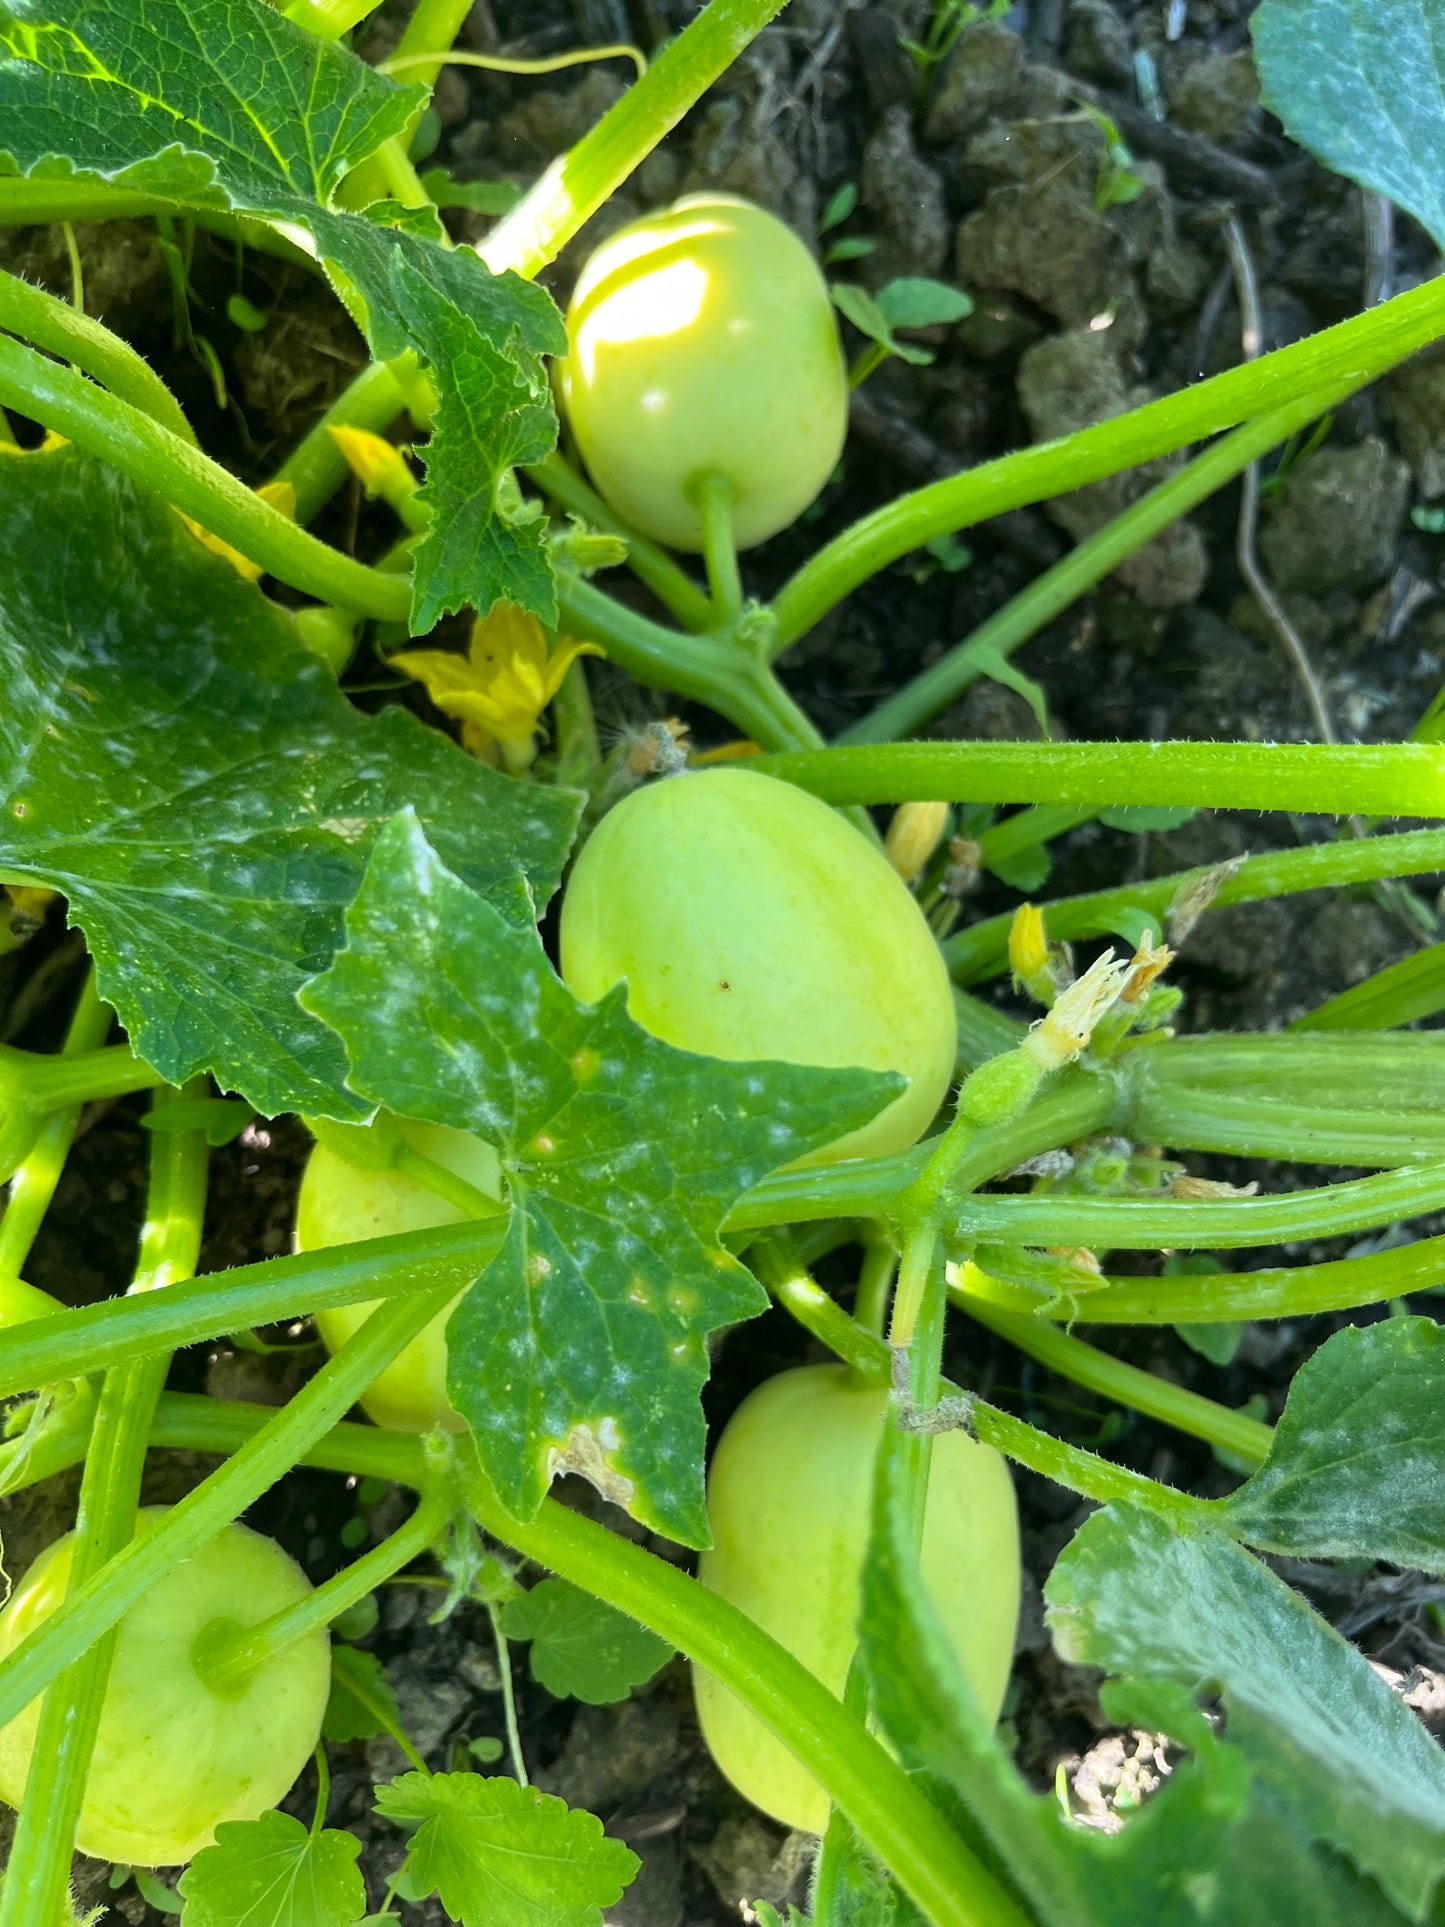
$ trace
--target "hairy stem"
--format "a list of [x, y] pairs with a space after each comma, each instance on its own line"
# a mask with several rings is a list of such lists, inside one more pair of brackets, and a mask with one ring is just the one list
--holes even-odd
[[[1220, 908], [1308, 890], [1432, 872], [1445, 868], [1445, 831], [1424, 830], [1268, 852], [1225, 870], [1205, 866], [1146, 882], [1054, 901], [1044, 908], [1049, 936], [1057, 941], [1111, 934], [1119, 917], [1136, 910], [1166, 921], [1173, 904], [1187, 901], [1191, 892], [1210, 891], [1209, 904]], [[967, 985], [1006, 969], [1010, 913], [979, 921], [946, 941], [943, 948], [954, 977]]]
[[1185, 390], [1058, 441], [1042, 443], [907, 494], [852, 525], [805, 564], [774, 600], [779, 649], [807, 632], [846, 595], [884, 567], [927, 542], [1015, 508], [1057, 496], [1175, 450], [1262, 413], [1295, 396], [1325, 390], [1340, 382], [1359, 387], [1445, 332], [1445, 281], [1437, 279], [1341, 324]]
[[1049, 1369], [1094, 1392], [1231, 1453], [1253, 1468], [1266, 1458], [1273, 1434], [1271, 1426], [1117, 1359], [1034, 1316], [1014, 1315], [953, 1285], [949, 1294], [971, 1317]]
[[[49, 1686], [41, 1711], [0, 1902], [0, 1927], [24, 1927], [61, 1917], [90, 1764], [100, 1724], [116, 1637], [114, 1626]], [[107, 1371], [97, 1405], [81, 1489], [67, 1596], [72, 1596], [132, 1540], [151, 1422], [170, 1362], [164, 1354]], [[202, 1133], [176, 1132], [153, 1135], [146, 1224], [132, 1292], [147, 1292], [191, 1276], [200, 1251], [208, 1153]], [[158, 1092], [155, 1102], [163, 1108], [182, 1093]], [[200, 1081], [187, 1095], [200, 1094]]]
[[269, 1260], [178, 1285], [164, 1294], [104, 1302], [0, 1331], [0, 1397], [316, 1310], [385, 1299], [409, 1302], [443, 1293], [443, 1302], [467, 1288], [496, 1256], [505, 1235], [506, 1218], [496, 1217]]
[[1183, 741], [1126, 743], [1032, 742], [892, 743], [765, 756], [751, 767], [789, 781], [832, 804], [875, 804], [927, 800], [1107, 807], [1135, 805], [1445, 817], [1445, 746], [1416, 744], [1336, 746]]
[[411, 603], [409, 583], [368, 568], [321, 543], [189, 443], [128, 402], [14, 339], [0, 336], [0, 405], [13, 407], [80, 446], [177, 507], [279, 579], [326, 602], [385, 620], [405, 620]]

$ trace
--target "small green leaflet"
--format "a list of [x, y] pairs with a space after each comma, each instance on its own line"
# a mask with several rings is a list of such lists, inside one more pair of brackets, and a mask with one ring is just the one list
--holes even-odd
[[568, 1809], [563, 1801], [507, 1779], [466, 1773], [425, 1775], [413, 1771], [378, 1789], [377, 1812], [400, 1823], [421, 1823], [410, 1842], [406, 1866], [408, 1891], [418, 1899], [436, 1891], [450, 1917], [469, 1927], [600, 1927], [603, 1908], [615, 1904], [638, 1870], [638, 1859], [626, 1846], [605, 1836], [600, 1820], [588, 1812]]
[[1230, 1736], [1306, 1837], [1327, 1839], [1376, 1880], [1408, 1918], [1423, 1919], [1445, 1870], [1445, 1757], [1412, 1713], [1356, 1651], [1246, 1550], [1213, 1529], [1180, 1530], [1174, 1522], [1118, 1502], [1091, 1517], [1063, 1553], [1045, 1588], [1049, 1624], [1063, 1657], [1116, 1672], [1174, 1680], [1191, 1689], [1222, 1692]]
[[[952, 1787], [968, 1812], [964, 1837], [1027, 1902], [1043, 1927], [1118, 1927], [1125, 1922], [1158, 1927], [1388, 1927], [1400, 1919], [1375, 1886], [1311, 1838], [1311, 1830], [1259, 1783], [1242, 1751], [1219, 1740], [1186, 1691], [1166, 1681], [1129, 1679], [1104, 1688], [1110, 1718], [1168, 1732], [1195, 1751], [1148, 1804], [1113, 1836], [1070, 1824], [1053, 1796], [1033, 1794], [980, 1716], [932, 1603], [922, 1588], [913, 1540], [902, 1526], [902, 1455], [891, 1432], [881, 1456], [860, 1623], [860, 1647], [880, 1724], [906, 1765], [926, 1767]], [[1182, 1594], [1149, 1595], [1164, 1637]], [[1120, 1572], [1116, 1585], [1149, 1584], [1149, 1575]]]
[[549, 1577], [511, 1599], [502, 1612], [502, 1631], [510, 1638], [531, 1641], [529, 1660], [534, 1678], [557, 1698], [573, 1697], [591, 1705], [607, 1704], [627, 1698], [632, 1688], [652, 1678], [671, 1656], [673, 1650], [656, 1635], [612, 1607], [563, 1580]]
[[13, 0], [0, 16], [0, 94], [0, 167], [38, 178], [76, 177], [106, 182], [199, 209], [230, 209], [310, 232], [320, 258], [381, 359], [415, 349], [432, 370], [439, 393], [436, 437], [427, 455], [433, 523], [419, 543], [412, 627], [419, 634], [445, 609], [509, 600], [553, 621], [556, 592], [537, 527], [504, 511], [497, 489], [509, 464], [548, 452], [557, 426], [539, 354], [565, 352], [565, 328], [548, 294], [513, 274], [491, 275], [474, 250], [447, 246], [434, 209], [397, 211], [390, 202], [368, 211], [402, 228], [332, 206], [337, 186], [355, 166], [406, 127], [425, 91], [383, 78], [335, 42], [318, 39], [262, 0]]
[[364, 1882], [356, 1865], [361, 1843], [349, 1833], [327, 1828], [312, 1836], [297, 1818], [271, 1810], [253, 1821], [220, 1823], [215, 1844], [202, 1850], [181, 1877], [177, 1888], [185, 1902], [182, 1927], [357, 1927], [367, 1906]]
[[1445, 9], [1438, 0], [1263, 0], [1250, 22], [1264, 105], [1279, 118], [1288, 134], [1329, 168], [1386, 197], [1419, 220], [1439, 246], [1445, 246]]
[[400, 1728], [400, 1711], [383, 1662], [373, 1654], [339, 1642], [333, 1646], [331, 1691], [322, 1726], [323, 1737], [334, 1742], [368, 1739]]
[[353, 1090], [399, 1114], [471, 1129], [498, 1148], [513, 1207], [504, 1249], [455, 1312], [448, 1328], [450, 1398], [471, 1427], [482, 1463], [507, 1508], [530, 1517], [558, 1471], [580, 1471], [646, 1525], [692, 1545], [707, 1543], [702, 1471], [705, 1430], [698, 1397], [708, 1370], [708, 1334], [765, 1308], [765, 1293], [720, 1242], [719, 1228], [736, 1199], [770, 1171], [860, 1125], [895, 1094], [899, 1080], [873, 1073], [770, 1064], [724, 1064], [671, 1049], [630, 1019], [621, 986], [594, 1008], [579, 1004], [553, 971], [529, 918], [519, 925], [448, 872], [408, 811], [381, 833], [347, 921], [347, 948], [301, 994], [304, 1006], [333, 1026], [348, 1047]]
[[1445, 1327], [1426, 1317], [1403, 1317], [1334, 1333], [1295, 1376], [1266, 1461], [1224, 1504], [1225, 1523], [1234, 1535], [1268, 1551], [1307, 1557], [1376, 1559], [1445, 1575]]
[[554, 888], [575, 822], [577, 798], [499, 776], [396, 707], [369, 719], [344, 699], [326, 667], [300, 644], [290, 618], [195, 540], [171, 509], [77, 449], [0, 460], [0, 877], [60, 889], [97, 962], [101, 994], [115, 1006], [139, 1054], [175, 1084], [204, 1069], [267, 1115], [293, 1110], [347, 1119], [368, 1111], [344, 1086], [346, 1059], [336, 1037], [297, 1006], [295, 992], [334, 952], [377, 825], [415, 798], [434, 842], [472, 885], [492, 889], [524, 863], [539, 898]]

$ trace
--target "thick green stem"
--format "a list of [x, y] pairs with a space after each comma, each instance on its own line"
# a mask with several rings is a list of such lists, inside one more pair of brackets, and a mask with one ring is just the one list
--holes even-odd
[[270, 1657], [329, 1624], [434, 1544], [444, 1531], [451, 1508], [450, 1498], [439, 1491], [424, 1493], [410, 1517], [394, 1533], [291, 1606], [240, 1632], [232, 1631], [198, 1651], [198, 1666], [213, 1687], [225, 1696], [242, 1686], [249, 1675]]
[[[0, 1224], [0, 1276], [20, 1277], [62, 1174], [81, 1113], [81, 1105], [74, 1103], [47, 1116], [32, 1149], [13, 1177]], [[62, 1056], [78, 1056], [99, 1050], [109, 1033], [113, 1013], [96, 992], [93, 968], [88, 972], [62, 1047]]]
[[507, 1219], [498, 1217], [269, 1260], [179, 1285], [163, 1294], [105, 1302], [0, 1331], [0, 1397], [309, 1312], [382, 1299], [433, 1299], [438, 1289], [452, 1297], [474, 1282], [501, 1249]]
[[[1120, 916], [1139, 911], [1164, 921], [1173, 905], [1219, 881], [1208, 901], [1218, 908], [1314, 889], [1445, 870], [1445, 831], [1414, 831], [1361, 839], [1351, 839], [1261, 854], [1224, 873], [1207, 866], [1142, 883], [1058, 900], [1044, 907], [1048, 934], [1055, 941], [1111, 934]], [[942, 945], [955, 979], [967, 984], [995, 974], [1007, 967], [1007, 946], [1012, 917], [1007, 913], [975, 923]]]
[[[1206, 1503], [1077, 1447], [1056, 1440], [1023, 1421], [966, 1393], [948, 1380], [940, 1380], [940, 1395], [968, 1399], [975, 1436], [1029, 1469], [1101, 1504], [1120, 1498], [1173, 1518], [1202, 1516]], [[885, 1342], [865, 1330], [805, 1276], [783, 1278], [777, 1293], [779, 1302], [815, 1337], [859, 1374], [882, 1386], [891, 1380], [891, 1355]]]
[[718, 473], [708, 473], [695, 484], [696, 496], [703, 523], [703, 551], [710, 592], [714, 622], [719, 626], [735, 622], [742, 610], [743, 595], [737, 550], [733, 532], [732, 508], [735, 491], [728, 478]]
[[157, 1088], [167, 1081], [123, 1044], [53, 1055], [35, 1053], [0, 1044], [0, 1086], [22, 1098], [32, 1110], [44, 1115], [67, 1107]]
[[[420, 1490], [430, 1477], [420, 1437], [383, 1431], [373, 1426], [342, 1421], [303, 1451], [297, 1462], [316, 1469], [395, 1482]], [[274, 1416], [274, 1408], [192, 1394], [162, 1393], [150, 1431], [150, 1445], [228, 1456]], [[41, 1427], [43, 1435], [33, 1441], [26, 1433], [0, 1447], [0, 1489], [7, 1494], [26, 1489], [79, 1463], [85, 1458], [94, 1414], [91, 1403], [79, 1399]]]
[[712, 626], [713, 612], [709, 597], [665, 550], [626, 525], [562, 456], [555, 453], [521, 472], [557, 505], [582, 519], [590, 527], [620, 536], [628, 545], [627, 565], [685, 628], [695, 633], [705, 631]]
[[134, 406], [16, 340], [0, 336], [0, 403], [32, 417], [158, 494], [279, 579], [326, 602], [385, 620], [406, 620], [410, 605], [410, 585], [352, 561], [313, 537], [189, 443]]
[[640, 682], [692, 698], [707, 705], [765, 748], [796, 749], [821, 747], [820, 735], [801, 709], [791, 700], [766, 663], [721, 636], [688, 636], [657, 624], [616, 602], [586, 581], [576, 578], [558, 583], [563, 622], [569, 633], [599, 642], [609, 657]]
[[966, 1196], [950, 1202], [949, 1236], [986, 1243], [1047, 1248], [1083, 1246], [1095, 1251], [1140, 1250], [1243, 1249], [1331, 1236], [1388, 1224], [1437, 1209], [1445, 1192], [1445, 1165], [1406, 1169], [1334, 1185], [1275, 1195], [1201, 1200], [1081, 1197], [1054, 1194]]
[[1445, 942], [1423, 949], [1335, 996], [1289, 1026], [1291, 1032], [1319, 1030], [1340, 1031], [1376, 1030], [1412, 1023], [1445, 1010]]
[[1445, 817], [1445, 746], [1273, 744], [1180, 741], [1127, 743], [1031, 742], [893, 743], [764, 756], [751, 767], [795, 784], [831, 804], [879, 804], [921, 800], [1049, 804], [1098, 808], [1134, 805], [1430, 817]]
[[[63, 1604], [0, 1662], [0, 1725], [6, 1724], [65, 1669], [100, 1640], [145, 1593], [238, 1516], [297, 1463], [309, 1447], [331, 1429], [368, 1385], [450, 1301], [455, 1289], [450, 1285], [418, 1291], [381, 1305], [303, 1389], [222, 1466], [176, 1504], [143, 1539], [133, 1539], [68, 1596]], [[187, 1287], [177, 1287], [158, 1298], [172, 1297]]]
[[1342, 389], [1296, 398], [1210, 448], [1162, 482], [1040, 576], [954, 648], [843, 734], [838, 740], [853, 744], [885, 741], [907, 735], [952, 704], [987, 670], [987, 658], [1007, 657], [1175, 521], [1248, 468], [1258, 457], [1332, 406], [1354, 383], [1353, 379]]
[[1006, 1311], [1065, 1323], [1122, 1324], [1228, 1323], [1310, 1315], [1350, 1309], [1438, 1289], [1445, 1261], [1445, 1236], [1373, 1254], [1314, 1265], [1155, 1279], [1109, 1278], [1102, 1287], [1067, 1303], [1041, 1304], [1035, 1293], [971, 1269], [959, 1274], [960, 1285], [970, 1302], [975, 1296]]
[[[113, 1627], [49, 1686], [42, 1706], [0, 1902], [0, 1927], [27, 1927], [61, 1918], [88, 1773], [103, 1708], [115, 1642]], [[151, 1422], [169, 1365], [167, 1354], [112, 1369], [106, 1375], [97, 1406], [81, 1489], [67, 1594], [72, 1596], [132, 1540]], [[132, 1292], [148, 1292], [192, 1275], [200, 1248], [206, 1188], [207, 1148], [202, 1133], [174, 1132], [154, 1135], [146, 1223]], [[181, 1093], [157, 1093], [159, 1107], [176, 1100]]]
[[1239, 1092], [1172, 1081], [1157, 1090], [1147, 1078], [1136, 1080], [1131, 1129], [1137, 1142], [1168, 1144], [1174, 1148], [1326, 1164], [1385, 1167], [1431, 1164], [1445, 1158], [1445, 1114], [1413, 1112], [1391, 1105], [1372, 1110], [1353, 1103], [1348, 1085], [1342, 1083], [1332, 1100], [1318, 1103], [1293, 1093], [1272, 1098], [1247, 1089]]
[[1062, 1377], [1232, 1454], [1252, 1467], [1264, 1462], [1273, 1434], [1270, 1426], [1113, 1357], [1034, 1316], [1014, 1315], [954, 1287], [950, 1295], [971, 1317]]
[[0, 328], [68, 361], [177, 436], [194, 445], [196, 436], [175, 397], [140, 355], [107, 328], [47, 292], [8, 273], [0, 272]]
[[[900, 1195], [919, 1178], [936, 1143], [888, 1159], [861, 1160], [824, 1169], [777, 1172], [744, 1196], [734, 1207], [724, 1226], [730, 1233], [830, 1218], [891, 1220]], [[1082, 1069], [1067, 1071], [1017, 1119], [976, 1131], [954, 1170], [954, 1184], [967, 1192], [1034, 1156], [1123, 1121], [1127, 1100], [1125, 1091], [1111, 1077]]]
[[807, 1766], [935, 1927], [1026, 1927], [1025, 1916], [951, 1828], [938, 1807], [813, 1675], [737, 1609], [655, 1555], [554, 1502], [545, 1502], [534, 1519], [525, 1523], [508, 1514], [479, 1470], [468, 1476], [470, 1503], [481, 1525], [499, 1540], [638, 1620], [720, 1678]]
[[509, 269], [531, 279], [554, 259], [564, 245], [606, 201], [783, 6], [785, 0], [711, 0], [700, 14], [660, 52], [647, 71], [580, 142], [552, 164], [529, 192], [477, 248], [482, 259], [495, 273]]
[[1175, 450], [1258, 415], [1292, 397], [1326, 390], [1338, 383], [1361, 386], [1445, 332], [1445, 282], [1437, 279], [1312, 337], [1060, 441], [1039, 444], [905, 495], [854, 524], [802, 567], [774, 601], [779, 649], [807, 632], [846, 595], [884, 567], [927, 542], [1018, 507], [1057, 496]]

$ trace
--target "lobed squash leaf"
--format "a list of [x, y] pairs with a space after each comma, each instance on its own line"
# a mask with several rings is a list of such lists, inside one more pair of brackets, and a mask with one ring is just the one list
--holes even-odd
[[417, 1828], [408, 1847], [404, 1886], [409, 1897], [420, 1900], [437, 1891], [450, 1918], [469, 1927], [601, 1927], [603, 1908], [616, 1904], [640, 1865], [632, 1850], [605, 1835], [601, 1821], [586, 1811], [569, 1809], [562, 1800], [506, 1778], [464, 1773], [426, 1775], [412, 1771], [377, 1789], [377, 1810], [385, 1817]]
[[332, 956], [378, 825], [413, 800], [437, 846], [472, 886], [490, 890], [523, 866], [540, 898], [554, 889], [576, 819], [578, 798], [499, 776], [396, 707], [368, 718], [346, 701], [329, 670], [301, 645], [290, 617], [196, 540], [170, 508], [72, 446], [0, 460], [0, 878], [59, 889], [96, 962], [100, 993], [115, 1006], [139, 1054], [176, 1084], [204, 1069], [268, 1116], [287, 1109], [356, 1120], [370, 1108], [345, 1088], [346, 1057], [335, 1035], [296, 1004], [296, 990]]
[[474, 1131], [498, 1148], [513, 1208], [504, 1247], [449, 1322], [449, 1395], [474, 1434], [482, 1464], [507, 1508], [530, 1517], [558, 1471], [580, 1471], [645, 1525], [691, 1544], [707, 1543], [702, 1471], [705, 1430], [698, 1397], [708, 1371], [708, 1335], [765, 1308], [766, 1294], [719, 1239], [732, 1203], [770, 1171], [864, 1123], [898, 1092], [899, 1079], [874, 1073], [773, 1064], [725, 1064], [672, 1049], [632, 1022], [622, 986], [593, 1007], [581, 1004], [555, 974], [523, 905], [516, 921], [450, 873], [408, 811], [382, 832], [347, 920], [347, 948], [301, 994], [303, 1006], [333, 1026], [350, 1053], [352, 1089], [395, 1112]]
[[1163, 1679], [1222, 1697], [1230, 1740], [1303, 1838], [1327, 1840], [1375, 1880], [1407, 1918], [1424, 1920], [1445, 1870], [1445, 1757], [1410, 1711], [1358, 1652], [1247, 1551], [1212, 1527], [1184, 1530], [1159, 1515], [1117, 1502], [1090, 1518], [1065, 1551], [1045, 1587], [1049, 1624], [1060, 1652], [1074, 1662]]
[[[920, 1577], [915, 1545], [903, 1522], [900, 1435], [889, 1431], [881, 1455], [860, 1619], [860, 1650], [881, 1727], [905, 1764], [947, 1782], [966, 1811], [965, 1838], [1046, 1927], [1117, 1927], [1121, 1921], [1147, 1921], [1150, 1927], [1389, 1927], [1400, 1918], [1378, 1887], [1319, 1841], [1316, 1815], [1305, 1812], [1290, 1782], [1302, 1764], [1297, 1748], [1255, 1728], [1248, 1746], [1235, 1746], [1236, 1706], [1230, 1705], [1229, 1740], [1221, 1740], [1193, 1703], [1193, 1692], [1211, 1676], [1194, 1658], [1189, 1639], [1199, 1607], [1187, 1581], [1208, 1570], [1215, 1543], [1277, 1585], [1248, 1555], [1225, 1539], [1119, 1506], [1096, 1515], [1064, 1554], [1048, 1586], [1057, 1642], [1066, 1655], [1132, 1674], [1105, 1693], [1112, 1718], [1158, 1726], [1193, 1751], [1149, 1802], [1112, 1836], [1070, 1822], [1053, 1796], [1032, 1793], [980, 1715]], [[1097, 1596], [1100, 1616], [1127, 1619], [1131, 1607], [1158, 1636], [1144, 1641], [1103, 1638], [1090, 1614]], [[1252, 1600], [1239, 1601], [1233, 1626], [1242, 1651], [1270, 1638]], [[1147, 1550], [1167, 1541], [1192, 1568], [1185, 1579], [1151, 1569]], [[1369, 1731], [1358, 1731], [1357, 1775], [1377, 1770]], [[1399, 1831], [1418, 1846], [1432, 1824], [1421, 1815]], [[1337, 1641], [1345, 1656], [1391, 1697], [1361, 1659]], [[1276, 1661], [1272, 1650], [1259, 1657], [1261, 1679]], [[1319, 1658], [1312, 1649], [1295, 1671]]]
[[573, 1697], [591, 1705], [609, 1704], [627, 1698], [633, 1688], [652, 1678], [673, 1654], [664, 1640], [606, 1603], [559, 1578], [547, 1578], [509, 1600], [501, 1615], [502, 1631], [510, 1638], [531, 1641], [529, 1661], [534, 1678], [557, 1698]]

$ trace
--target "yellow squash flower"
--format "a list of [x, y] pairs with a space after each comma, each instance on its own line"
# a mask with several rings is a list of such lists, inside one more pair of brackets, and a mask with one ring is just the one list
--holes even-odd
[[421, 682], [437, 709], [463, 723], [463, 742], [476, 753], [492, 742], [501, 746], [510, 763], [527, 762], [538, 717], [555, 696], [569, 667], [582, 654], [604, 654], [596, 644], [563, 638], [551, 652], [538, 618], [512, 605], [502, 604], [472, 626], [468, 655], [432, 650], [407, 650], [389, 658], [391, 666]]

